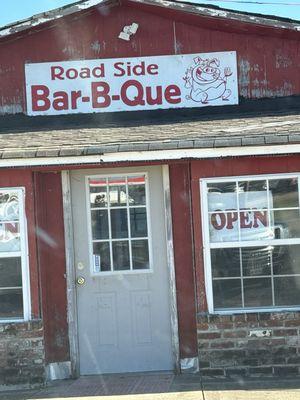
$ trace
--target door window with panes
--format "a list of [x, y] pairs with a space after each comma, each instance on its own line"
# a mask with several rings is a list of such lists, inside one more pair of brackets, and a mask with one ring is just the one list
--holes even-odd
[[131, 175], [95, 176], [87, 177], [88, 211], [90, 252], [91, 256], [90, 261], [92, 274], [97, 275], [110, 274], [124, 272], [146, 272], [151, 270], [150, 232], [150, 221], [149, 216], [147, 174], [129, 174]]

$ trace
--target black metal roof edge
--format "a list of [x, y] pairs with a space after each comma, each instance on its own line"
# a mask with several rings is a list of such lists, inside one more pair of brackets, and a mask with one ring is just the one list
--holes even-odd
[[190, 6], [198, 5], [196, 6], [222, 11], [231, 12], [235, 14], [245, 15], [250, 16], [254, 16], [259, 18], [266, 19], [274, 20], [283, 22], [296, 24], [300, 23], [300, 20], [296, 20], [291, 18], [277, 16], [272, 14], [264, 14], [251, 12], [236, 10], [231, 9], [218, 6], [211, 4], [199, 3], [195, 3], [191, 1], [169, 0], [168, 1], [176, 3], [187, 4], [192, 5]]
[[[130, 1], [148, 4], [165, 7], [169, 7], [173, 4], [175, 8], [179, 6], [181, 10], [189, 12], [198, 10], [198, 14], [212, 16], [212, 11], [218, 12], [220, 13], [213, 16], [217, 18], [226, 18], [222, 13], [227, 13], [227, 17], [233, 19], [240, 19], [237, 17], [248, 17], [244, 22], [265, 25], [267, 20], [268, 21], [267, 25], [285, 29], [300, 30], [300, 21], [276, 16], [232, 10], [208, 4], [200, 4], [192, 2], [186, 2], [175, 0], [130, 0]], [[38, 25], [43, 24], [62, 17], [82, 11], [81, 5], [86, 4], [85, 10], [86, 9], [102, 4], [110, 2], [110, 0], [80, 0], [73, 3], [54, 9], [42, 13], [36, 14], [28, 18], [16, 21], [13, 23], [0, 27], [0, 37], [6, 37], [21, 31], [26, 30]], [[278, 24], [279, 22], [286, 25], [280, 26]]]
[[20, 133], [28, 131], [39, 131], [62, 130], [88, 128], [130, 127], [144, 125], [162, 125], [198, 121], [227, 119], [248, 118], [263, 116], [300, 114], [300, 95], [268, 99], [240, 99], [240, 104], [227, 106], [173, 109], [163, 110], [163, 109], [144, 111], [135, 111], [102, 113], [74, 114], [56, 116], [27, 116], [23, 114], [5, 115], [0, 117], [0, 133], [12, 133], [16, 132]]

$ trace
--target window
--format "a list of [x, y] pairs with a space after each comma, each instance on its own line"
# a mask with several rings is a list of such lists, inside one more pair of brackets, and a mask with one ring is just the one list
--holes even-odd
[[209, 179], [201, 181], [204, 242], [205, 246], [205, 264], [207, 295], [210, 312], [271, 309], [276, 308], [287, 308], [300, 306], [300, 219], [299, 196], [299, 177], [290, 175], [281, 176], [229, 178], [225, 179]]
[[29, 307], [29, 283], [26, 254], [26, 239], [25, 228], [24, 205], [23, 201], [24, 193], [23, 189], [0, 189], [0, 321], [9, 320], [28, 319], [30, 314]]
[[108, 274], [122, 272], [150, 271], [149, 232], [149, 214], [147, 202], [147, 174], [135, 174], [133, 175], [103, 176], [87, 177], [88, 193], [88, 214], [91, 258], [92, 274]]

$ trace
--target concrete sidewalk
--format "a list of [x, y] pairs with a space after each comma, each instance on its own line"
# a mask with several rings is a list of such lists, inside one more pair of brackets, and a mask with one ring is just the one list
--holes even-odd
[[287, 379], [264, 378], [258, 379], [219, 379], [209, 378], [203, 379], [198, 375], [174, 375], [170, 373], [149, 373], [145, 374], [123, 374], [82, 377], [76, 380], [57, 381], [41, 389], [0, 392], [0, 400], [15, 400], [46, 399], [59, 400], [63, 399], [76, 400], [295, 400], [300, 400], [300, 379], [291, 378]]

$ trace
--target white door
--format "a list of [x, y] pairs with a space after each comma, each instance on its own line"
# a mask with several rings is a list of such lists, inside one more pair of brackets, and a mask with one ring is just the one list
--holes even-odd
[[74, 236], [77, 301], [79, 334], [80, 370], [81, 375], [95, 374], [163, 370], [171, 370], [175, 367], [172, 354], [169, 289], [169, 278], [166, 253], [163, 189], [161, 167], [156, 166], [147, 168], [135, 169], [130, 168], [72, 171], [71, 176], [72, 206], [74, 225]]

